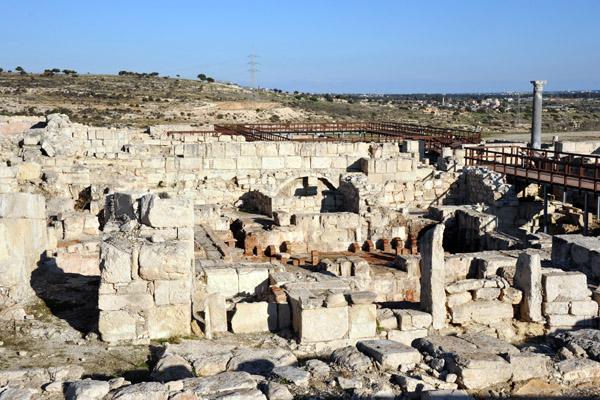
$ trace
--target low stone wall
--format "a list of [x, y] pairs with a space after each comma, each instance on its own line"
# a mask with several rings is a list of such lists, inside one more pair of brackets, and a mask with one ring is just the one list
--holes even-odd
[[506, 179], [504, 175], [481, 167], [464, 167], [463, 170], [465, 186], [461, 190], [463, 195], [461, 197], [464, 204], [476, 204], [481, 203], [487, 206], [484, 211], [497, 216], [500, 224], [505, 224], [512, 225], [518, 216], [518, 208], [519, 203], [515, 189], [513, 186], [506, 183]]
[[30, 283], [32, 271], [37, 268], [37, 264], [44, 255], [47, 243], [47, 234], [44, 196], [26, 193], [5, 193], [0, 195], [0, 304], [5, 297], [16, 301], [26, 300], [34, 294]]
[[193, 280], [194, 276], [193, 206], [189, 201], [178, 199], [162, 199], [155, 195], [146, 195], [142, 197], [130, 194], [116, 194], [109, 200], [107, 222], [104, 231], [107, 235], [101, 246], [100, 257], [101, 279], [98, 302], [100, 312], [98, 329], [103, 340], [111, 342], [127, 341], [147, 344], [148, 340], [190, 334]]
[[555, 151], [562, 152], [584, 154], [597, 154], [600, 149], [600, 141], [587, 141], [583, 142], [565, 141], [559, 141], [555, 143], [554, 148]]
[[600, 239], [596, 237], [588, 237], [578, 234], [571, 234], [569, 235], [556, 235], [552, 237], [552, 262], [555, 266], [564, 270], [577, 270], [583, 272], [591, 280], [597, 282], [600, 280]]

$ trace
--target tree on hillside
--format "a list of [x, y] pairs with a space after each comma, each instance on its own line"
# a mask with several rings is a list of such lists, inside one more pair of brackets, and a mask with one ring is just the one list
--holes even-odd
[[46, 68], [43, 74], [45, 76], [53, 76], [54, 74], [53, 70], [47, 69]]
[[215, 82], [214, 78], [210, 77], [208, 77], [207, 76], [206, 81], [210, 83], [214, 83]]
[[20, 66], [16, 67], [15, 70], [19, 72], [21, 75], [25, 75], [26, 73], [26, 71]]
[[198, 77], [197, 78], [201, 81], [205, 81], [207, 78], [205, 74], [200, 74], [196, 76]]
[[2, 73], [4, 71], [3, 68], [0, 68], [0, 73]]
[[54, 73], [59, 73], [62, 71], [58, 68], [53, 68], [51, 71]]

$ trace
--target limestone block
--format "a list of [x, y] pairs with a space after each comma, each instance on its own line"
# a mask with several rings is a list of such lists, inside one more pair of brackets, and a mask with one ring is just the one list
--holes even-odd
[[561, 373], [564, 380], [569, 381], [581, 381], [592, 380], [600, 377], [600, 363], [589, 359], [569, 359], [561, 361], [556, 365], [557, 369]]
[[360, 279], [369, 279], [371, 274], [369, 265], [367, 261], [359, 257], [353, 256], [347, 258], [352, 262], [352, 275]]
[[191, 275], [193, 260], [193, 251], [191, 250], [188, 242], [180, 241], [175, 242], [153, 243], [146, 243], [142, 245], [139, 255], [139, 276], [146, 280], [180, 280], [185, 279]]
[[258, 295], [267, 292], [269, 284], [269, 271], [265, 268], [238, 268], [238, 293], [247, 293], [253, 295]]
[[103, 341], [112, 342], [127, 340], [131, 340], [136, 338], [136, 322], [133, 316], [126, 311], [101, 311], [99, 317], [98, 328]]
[[459, 305], [464, 304], [471, 301], [472, 300], [472, 296], [471, 292], [461, 292], [463, 293], [450, 294], [447, 298], [447, 305], [449, 308], [453, 308]]
[[520, 353], [518, 354], [512, 354], [508, 355], [508, 361], [513, 367], [513, 373], [512, 380], [516, 382], [537, 378], [541, 378], [549, 375], [549, 371], [548, 367], [550, 360], [548, 356], [542, 354], [530, 353]]
[[548, 326], [553, 327], [574, 327], [576, 326], [580, 327], [591, 326], [593, 322], [592, 318], [588, 316], [562, 315], [548, 315], [547, 320]]
[[179, 198], [171, 199], [162, 199], [157, 195], [148, 195], [140, 198], [140, 221], [145, 224], [154, 227], [162, 228], [173, 227], [183, 227], [193, 225], [194, 221], [194, 212], [192, 203], [188, 200]]
[[407, 309], [394, 310], [394, 313], [397, 317], [399, 330], [403, 330], [426, 329], [430, 327], [432, 323], [432, 318], [431, 314], [424, 312], [416, 310]]
[[447, 359], [447, 367], [450, 372], [458, 375], [458, 379], [459, 383], [463, 388], [471, 390], [478, 390], [493, 385], [506, 382], [513, 376], [513, 369], [512, 365], [502, 358], [496, 355], [482, 352], [474, 353], [456, 353]]
[[432, 324], [434, 329], [440, 329], [445, 326], [446, 310], [446, 297], [444, 277], [444, 250], [442, 246], [444, 228], [444, 224], [439, 224], [425, 234], [422, 240], [421, 247], [421, 304], [425, 311], [430, 312], [432, 316]]
[[474, 291], [483, 288], [487, 280], [481, 279], [464, 279], [466, 280], [461, 280], [448, 285], [445, 289], [448, 294], [455, 294], [470, 291]]
[[58, 216], [63, 219], [64, 235], [64, 240], [71, 240], [80, 238], [83, 233], [85, 221], [85, 214], [77, 212], [73, 212]]
[[298, 169], [302, 168], [303, 160], [303, 158], [299, 156], [289, 156], [285, 158], [286, 168], [291, 169]]
[[311, 157], [311, 168], [314, 169], [327, 169], [331, 168], [331, 164], [332, 160], [331, 157]]
[[340, 275], [339, 266], [336, 262], [330, 259], [324, 259], [319, 262], [318, 267], [319, 271], [324, 271], [334, 275], [339, 276]]
[[84, 216], [83, 233], [89, 235], [98, 235], [99, 233], [100, 224], [97, 217], [92, 214], [87, 214], [87, 212]]
[[294, 309], [294, 313], [300, 312], [299, 321], [299, 338], [302, 343], [311, 342], [318, 342], [342, 339], [347, 334], [349, 326], [348, 322], [349, 312], [349, 307], [339, 307], [335, 308], [328, 308], [306, 309], [300, 310]]
[[473, 301], [455, 307], [451, 309], [452, 319], [452, 323], [463, 325], [473, 322], [481, 324], [485, 324], [497, 322], [507, 319], [512, 319], [514, 314], [512, 305], [505, 302], [494, 300], [490, 301]]
[[227, 298], [232, 297], [237, 294], [239, 289], [238, 278], [238, 272], [233, 268], [205, 268], [204, 271], [206, 283], [206, 289], [207, 293], [220, 293]]
[[398, 328], [398, 322], [396, 316], [391, 309], [385, 308], [377, 309], [377, 326], [383, 329], [388, 330], [394, 330]]
[[344, 277], [348, 277], [352, 275], [352, 262], [347, 259], [343, 258], [341, 258], [336, 260], [336, 262], [339, 266], [340, 270], [340, 276]]
[[500, 295], [501, 289], [499, 288], [480, 288], [482, 289], [475, 290], [474, 293], [473, 299], [476, 300], [492, 300], [497, 299]]
[[421, 277], [420, 266], [420, 255], [397, 255], [394, 261], [394, 266], [402, 270], [407, 272], [409, 277]]
[[445, 389], [441, 390], [439, 389], [427, 391], [425, 389], [421, 394], [421, 400], [474, 400], [466, 391], [455, 389]]
[[501, 290], [500, 299], [501, 300], [514, 305], [518, 304], [522, 301], [522, 297], [523, 295], [521, 291], [517, 289], [512, 287], [507, 287], [509, 288], [504, 288]]
[[149, 339], [154, 339], [167, 338], [177, 336], [189, 335], [191, 330], [191, 307], [173, 306], [164, 306], [150, 309], [148, 312], [147, 327]]
[[572, 301], [570, 304], [570, 313], [577, 316], [589, 316], [594, 317], [598, 315], [598, 305], [595, 301], [589, 300], [584, 300], [582, 301]]
[[103, 294], [98, 296], [98, 309], [102, 311], [133, 310], [131, 311], [147, 310], [154, 307], [154, 302], [151, 294], [145, 294]]
[[377, 325], [376, 320], [377, 313], [376, 312], [376, 304], [355, 304], [350, 307], [349, 312], [349, 322], [348, 320], [349, 329], [348, 334], [349, 338], [368, 338], [375, 337]]
[[552, 302], [550, 303], [544, 302], [542, 306], [543, 314], [547, 316], [550, 315], [555, 315], [559, 314], [561, 315], [565, 315], [569, 314], [569, 310], [570, 302]]
[[400, 365], [412, 365], [420, 363], [422, 359], [421, 353], [416, 349], [400, 343], [389, 340], [370, 340], [366, 341], [361, 341], [357, 343], [357, 347], [360, 351], [379, 362], [383, 368], [397, 369]]
[[519, 256], [517, 263], [514, 279], [514, 287], [523, 292], [523, 297], [520, 308], [520, 315], [525, 321], [532, 322], [537, 322], [542, 321], [541, 309], [542, 303], [542, 286], [541, 263], [539, 255], [534, 253], [522, 252]]
[[39, 179], [41, 175], [41, 167], [38, 163], [30, 162], [26, 162], [18, 165], [17, 176], [17, 180], [22, 181], [33, 181]]
[[216, 332], [226, 332], [228, 328], [227, 310], [227, 306], [225, 298], [221, 293], [213, 293], [206, 296], [204, 302], [204, 306], [205, 314], [209, 314], [208, 318], [205, 317], [205, 322], [209, 321], [206, 328], [207, 332], [215, 333]]
[[0, 195], [0, 218], [9, 218], [40, 219], [45, 219], [45, 201], [43, 196], [41, 195], [25, 193], [5, 193]]
[[414, 330], [400, 331], [396, 330], [392, 330], [388, 331], [387, 338], [392, 341], [398, 342], [404, 344], [408, 346], [412, 346], [413, 342], [418, 339], [423, 338], [428, 336], [428, 329], [416, 329]]
[[231, 320], [232, 333], [248, 333], [259, 332], [276, 331], [278, 327], [277, 308], [277, 303], [259, 302], [253, 303], [236, 303], [236, 310]]
[[275, 211], [277, 212], [273, 212], [274, 221], [277, 226], [289, 226], [290, 224], [291, 218], [291, 214], [287, 212], [283, 211]]
[[[97, 380], [82, 380], [69, 383], [65, 394], [65, 398], [70, 399], [101, 399], [109, 392], [110, 388], [109, 382]], [[9, 398], [22, 400], [30, 398], [30, 395], [26, 397], [17, 396], [13, 397], [9, 396], [5, 397], [3, 393], [0, 397], [5, 398]]]
[[369, 304], [373, 303], [376, 299], [377, 297], [377, 293], [372, 292], [368, 291], [361, 291], [359, 292], [351, 292], [349, 295], [351, 303], [356, 305], [357, 304]]
[[156, 305], [160, 306], [164, 305], [189, 304], [191, 303], [191, 284], [190, 280], [176, 280], [172, 281], [164, 280], [158, 280], [154, 282], [154, 297]]
[[577, 272], [550, 272], [543, 275], [543, 283], [546, 302], [561, 301], [585, 300], [589, 298], [589, 295], [587, 285], [587, 279], [584, 273]]
[[112, 283], [126, 283], [131, 281], [132, 261], [132, 250], [123, 242], [114, 241], [112, 242], [102, 242], [100, 249], [100, 263], [101, 277], [103, 282]]
[[285, 168], [285, 158], [283, 157], [263, 157], [261, 160], [261, 169], [266, 170], [281, 170]]

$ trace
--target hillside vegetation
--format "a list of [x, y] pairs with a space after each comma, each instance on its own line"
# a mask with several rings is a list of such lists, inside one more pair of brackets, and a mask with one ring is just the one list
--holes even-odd
[[[188, 125], [202, 129], [216, 123], [334, 121], [386, 120], [471, 130], [478, 129], [484, 132], [524, 132], [530, 129], [531, 103], [524, 99], [518, 118], [514, 107], [502, 107], [498, 110], [480, 109], [476, 111], [436, 107], [434, 94], [423, 100], [418, 97], [361, 96], [284, 93], [276, 90], [258, 93], [252, 102], [249, 90], [233, 84], [143, 75], [99, 75], [10, 73], [4, 72], [0, 74], [0, 115], [43, 115], [53, 112], [66, 113], [74, 121], [90, 125], [145, 128], [158, 124]], [[600, 99], [570, 99], [567, 103], [559, 101], [560, 107], [554, 106], [553, 100], [545, 102], [544, 131], [561, 131], [594, 130], [600, 129]]]

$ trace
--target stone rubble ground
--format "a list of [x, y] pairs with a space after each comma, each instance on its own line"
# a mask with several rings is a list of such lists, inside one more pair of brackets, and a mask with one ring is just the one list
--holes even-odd
[[[151, 129], [149, 133], [94, 129], [70, 123], [66, 115], [48, 115], [46, 127], [29, 129], [18, 148], [0, 149], [8, 162], [0, 165], [0, 234], [7, 238], [0, 248], [0, 273], [0, 399], [158, 400], [336, 398], [383, 399], [503, 397], [541, 392], [556, 397], [600, 393], [600, 335], [597, 329], [600, 292], [588, 290], [588, 282], [600, 277], [600, 243], [580, 235], [526, 236], [536, 248], [523, 250], [523, 243], [499, 229], [522, 219], [525, 229], [540, 228], [534, 211], [520, 209], [516, 191], [500, 174], [464, 165], [464, 151], [446, 151], [436, 170], [423, 162], [418, 141], [378, 144], [245, 143], [229, 136], [209, 139], [170, 137]], [[461, 252], [445, 255], [444, 240], [452, 240]], [[261, 211], [261, 215], [231, 211], [244, 205]], [[75, 210], [75, 202], [87, 202], [88, 211]], [[41, 258], [46, 269], [31, 269]], [[36, 296], [45, 304], [24, 302]], [[116, 160], [124, 168], [114, 175]], [[338, 188], [332, 196], [331, 182], [337, 181]], [[555, 205], [569, 215], [571, 208]], [[474, 205], [456, 205], [460, 200]]]

